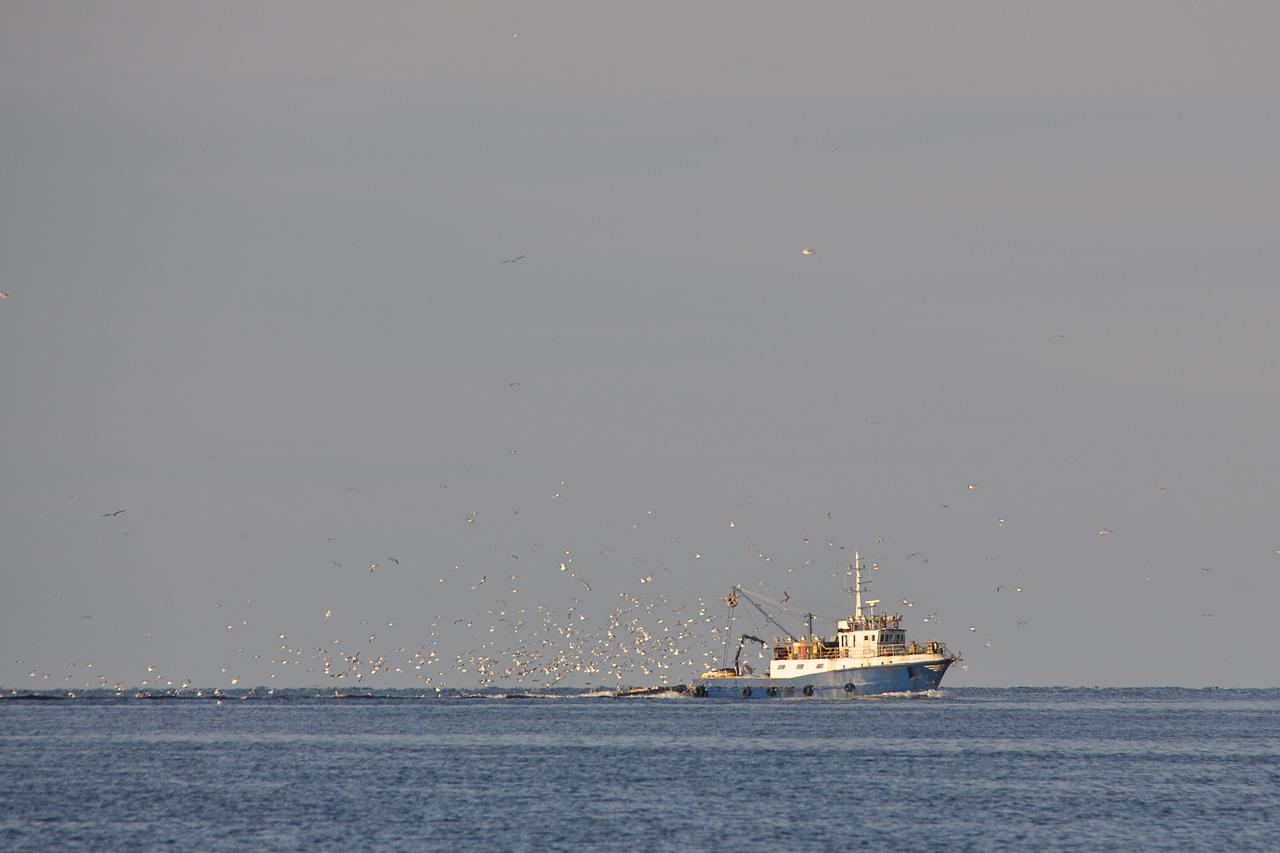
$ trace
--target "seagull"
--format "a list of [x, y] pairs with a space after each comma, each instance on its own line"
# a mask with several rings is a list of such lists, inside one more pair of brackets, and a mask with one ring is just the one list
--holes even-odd
[[102, 513], [102, 517], [116, 517], [125, 512], [125, 509], [120, 509], [113, 512]]
[[782, 601], [784, 604], [788, 602], [790, 597], [786, 590], [783, 591], [783, 596]]
[[523, 253], [522, 255], [507, 259], [501, 260], [500, 263], [514, 263], [522, 260], [525, 256]]

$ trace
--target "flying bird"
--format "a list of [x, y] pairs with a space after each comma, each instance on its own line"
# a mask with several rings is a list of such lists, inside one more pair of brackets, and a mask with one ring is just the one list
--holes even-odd
[[505, 259], [500, 261], [500, 263], [514, 263], [521, 260], [526, 256], [523, 254], [512, 258]]
[[125, 509], [120, 509], [113, 512], [102, 513], [102, 517], [116, 517], [125, 512]]

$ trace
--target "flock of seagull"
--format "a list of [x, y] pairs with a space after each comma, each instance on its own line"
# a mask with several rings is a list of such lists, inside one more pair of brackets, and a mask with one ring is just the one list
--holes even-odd
[[[279, 644], [267, 654], [240, 647], [235, 651], [244, 658], [221, 665], [215, 678], [234, 688], [242, 684], [242, 671], [260, 672], [268, 665], [267, 682], [331, 681], [338, 685], [367, 685], [384, 678], [401, 687], [408, 678], [437, 693], [451, 687], [547, 687], [566, 685], [621, 689], [640, 678], [670, 686], [720, 664], [739, 629], [764, 630], [763, 622], [732, 629], [721, 606], [728, 602], [693, 595], [674, 601], [651, 572], [632, 580], [644, 592], [618, 591], [611, 607], [601, 608], [601, 592], [576, 568], [573, 548], [565, 548], [533, 586], [545, 593], [555, 585], [550, 581], [556, 574], [573, 583], [578, 593], [564, 592], [560, 604], [538, 603], [519, 593], [520, 575], [494, 572], [493, 564], [470, 579], [469, 592], [497, 598], [463, 616], [436, 615], [422, 628], [414, 626], [407, 632], [423, 641], [380, 644], [377, 627], [362, 619], [356, 640], [335, 639], [317, 644], [293, 642], [285, 631], [274, 634]], [[182, 692], [199, 683], [190, 675], [172, 676], [153, 663], [129, 679], [111, 678], [90, 662], [71, 662], [60, 677], [33, 665], [27, 675], [38, 684], [129, 690]], [[832, 537], [802, 537], [805, 546], [825, 546], [825, 555], [802, 561], [801, 569], [823, 562], [848, 561], [850, 555]], [[790, 592], [759, 579], [754, 597], [772, 600], [779, 612], [797, 617]], [[370, 584], [383, 566], [404, 580], [414, 571], [413, 560], [403, 567], [399, 557], [387, 556], [365, 563]], [[942, 614], [933, 610], [918, 617], [921, 623], [943, 624]], [[228, 621], [226, 631], [245, 631], [250, 623], [248, 618]], [[768, 565], [774, 557], [749, 543], [750, 554]], [[394, 639], [405, 636], [405, 628], [379, 622]], [[128, 510], [120, 507], [100, 514], [103, 519], [119, 520]], [[830, 576], [845, 575], [846, 592], [852, 592], [852, 566]], [[464, 518], [470, 531], [480, 515], [473, 511]], [[323, 610], [322, 625], [334, 620], [334, 609]], [[929, 561], [915, 550], [901, 560]], [[916, 602], [904, 596], [896, 604], [914, 609]], [[1111, 528], [1102, 527], [1097, 535], [1112, 535]], [[885, 537], [875, 537], [876, 546], [885, 546]], [[343, 564], [335, 559], [330, 564], [344, 572]], [[1006, 584], [995, 584], [995, 593], [1004, 592]], [[968, 624], [967, 632], [977, 633], [978, 625]], [[982, 644], [989, 649], [994, 643], [988, 636]], [[429, 599], [426, 586], [416, 589]]]
[[[721, 664], [739, 630], [768, 630], [762, 621], [731, 628], [719, 601], [696, 596], [691, 586], [675, 601], [652, 572], [634, 577], [632, 591], [618, 591], [611, 607], [601, 603], [618, 581], [611, 571], [610, 584], [599, 590], [577, 568], [572, 547], [541, 563], [533, 587], [540, 593], [554, 592], [554, 576], [570, 581], [575, 591], [560, 591], [560, 603], [539, 602], [519, 592], [520, 575], [496, 571], [492, 561], [469, 578], [454, 577], [468, 592], [494, 598], [465, 615], [431, 616], [425, 627], [397, 628], [395, 622], [356, 621], [356, 639], [296, 643], [285, 630], [272, 634], [279, 644], [267, 654], [238, 646], [237, 658], [220, 665], [215, 678], [234, 688], [245, 682], [241, 672], [266, 673], [268, 683], [333, 682], [344, 685], [369, 685], [382, 679], [402, 687], [408, 678], [438, 693], [446, 688], [567, 685], [621, 689], [640, 678], [670, 686]], [[92, 662], [72, 662], [60, 676], [32, 665], [27, 674], [34, 682], [116, 690], [186, 691], [199, 682], [190, 675], [172, 676], [153, 663], [129, 678], [111, 678]], [[803, 561], [798, 568], [812, 573], [818, 563], [849, 562], [851, 554], [831, 536], [802, 536], [803, 545], [821, 547], [825, 553]], [[768, 566], [770, 580], [756, 581], [755, 597], [772, 600], [781, 615], [799, 616], [791, 596], [772, 576], [782, 567]], [[394, 555], [364, 562], [370, 584], [384, 567], [393, 579], [420, 578], [422, 572]], [[481, 535], [480, 514], [474, 511], [464, 516], [465, 528]], [[245, 633], [250, 623], [248, 618], [228, 621], [226, 631]], [[845, 592], [852, 593], [852, 568], [830, 572], [833, 579], [844, 575]], [[747, 543], [748, 553], [768, 565], [774, 556]], [[922, 624], [943, 624], [943, 616], [931, 610], [918, 617]], [[323, 609], [321, 624], [340, 627], [332, 607]], [[928, 557], [915, 550], [902, 556], [902, 562], [928, 563]], [[127, 508], [114, 508], [99, 515], [112, 522], [127, 514]], [[896, 602], [904, 608], [916, 608], [916, 602], [904, 596]], [[1109, 537], [1114, 531], [1102, 526], [1096, 534]], [[378, 641], [382, 624], [390, 642]], [[332, 558], [331, 565], [346, 573], [342, 562]], [[971, 494], [979, 489], [972, 481], [964, 487]], [[688, 556], [697, 561], [704, 555], [694, 549]], [[993, 586], [996, 593], [1005, 592], [1006, 583]], [[887, 545], [883, 536], [874, 538], [877, 546]], [[728, 528], [739, 529], [738, 521], [728, 520]], [[749, 621], [757, 614], [737, 611]], [[967, 632], [977, 633], [978, 625], [968, 624]], [[427, 586], [416, 589], [431, 599]], [[870, 571], [879, 571], [880, 564], [872, 561]], [[1009, 585], [1015, 594], [1025, 588]], [[406, 635], [422, 641], [405, 642]], [[983, 647], [994, 646], [989, 636]]]
[[[267, 682], [331, 681], [337, 686], [366, 685], [386, 679], [400, 686], [409, 678], [437, 693], [449, 687], [518, 685], [526, 688], [568, 685], [621, 689], [639, 679], [671, 686], [719, 664], [737, 633], [726, 621], [725, 601], [694, 596], [674, 601], [651, 572], [632, 579], [643, 593], [621, 590], [607, 610], [594, 588], [576, 567], [573, 548], [566, 548], [554, 559], [552, 572], [574, 583], [579, 592], [563, 594], [563, 604], [537, 603], [519, 594], [519, 575], [503, 573], [496, 589], [493, 565], [472, 577], [469, 591], [498, 598], [464, 616], [434, 616], [425, 627], [407, 631], [422, 641], [408, 644], [394, 622], [383, 623], [391, 643], [379, 643], [379, 627], [360, 620], [356, 640], [333, 639], [322, 643], [296, 643], [286, 630], [273, 634], [278, 644], [267, 653], [243, 647], [235, 649], [242, 658], [221, 664], [214, 679], [232, 687], [247, 686], [242, 671], [267, 672]], [[75, 682], [76, 687], [178, 692], [208, 687], [190, 674], [175, 677], [152, 663], [129, 679], [112, 678], [95, 670], [95, 663], [71, 663], [61, 678], [33, 666], [28, 677], [39, 682]], [[393, 555], [366, 562], [370, 584], [383, 566], [402, 579], [415, 570]], [[756, 597], [776, 596], [779, 612], [797, 616], [790, 593], [759, 580]], [[827, 561], [847, 561], [850, 555], [833, 538], [805, 536], [804, 545], [825, 545]], [[247, 631], [250, 619], [233, 618], [226, 623], [227, 632]], [[774, 556], [748, 543], [750, 554], [769, 565]], [[122, 507], [101, 513], [101, 518], [117, 520], [128, 511]], [[921, 616], [922, 623], [943, 623], [936, 610]], [[324, 609], [322, 625], [334, 620], [334, 608]], [[464, 518], [470, 530], [480, 516], [473, 511]], [[845, 585], [853, 583], [851, 567], [831, 576], [847, 575]], [[546, 593], [550, 578], [543, 576], [539, 589]], [[802, 568], [824, 560], [817, 556], [802, 563]], [[916, 602], [902, 597], [901, 606], [914, 607]], [[335, 559], [329, 562], [343, 572], [343, 563]], [[921, 556], [914, 551], [904, 561]]]
[[[650, 572], [632, 579], [645, 592], [619, 591], [610, 609], [601, 608], [601, 592], [575, 567], [573, 549], [567, 548], [549, 565], [577, 588], [577, 594], [563, 593], [562, 603], [551, 604], [520, 595], [518, 574], [496, 573], [492, 562], [470, 579], [469, 592], [498, 598], [464, 616], [434, 616], [425, 627], [409, 630], [421, 643], [397, 642], [406, 632], [390, 630], [391, 643], [379, 644], [377, 627], [363, 620], [357, 640], [294, 643], [286, 630], [274, 634], [279, 644], [267, 654], [240, 647], [235, 651], [245, 659], [218, 666], [218, 677], [234, 688], [242, 683], [241, 671], [267, 672], [268, 682], [331, 681], [351, 685], [386, 679], [400, 685], [410, 678], [438, 692], [452, 686], [551, 686], [565, 684], [621, 688], [637, 677], [671, 685], [721, 663], [732, 638], [724, 612], [688, 588], [683, 601], [674, 601]], [[28, 677], [39, 682], [75, 682], [85, 688], [186, 691], [198, 682], [189, 675], [171, 676], [153, 664], [126, 680], [95, 672], [95, 663], [70, 663], [60, 678], [38, 667], [29, 668]], [[412, 560], [404, 567], [397, 556], [385, 556], [365, 563], [371, 584], [382, 567], [402, 578], [415, 571]], [[791, 594], [761, 579], [755, 592], [766, 599], [772, 594], [780, 611], [795, 616]], [[826, 544], [826, 562], [848, 562], [851, 555], [831, 537], [802, 537], [805, 546]], [[768, 565], [774, 557], [750, 543], [747, 551]], [[934, 610], [921, 615], [920, 623], [942, 624], [942, 614]], [[118, 507], [99, 514], [109, 520], [120, 519], [128, 509]], [[466, 529], [478, 529], [478, 511], [465, 515]], [[245, 630], [248, 618], [226, 624], [226, 631]], [[913, 550], [901, 559], [928, 563], [928, 558]], [[846, 592], [852, 592], [852, 567], [844, 571]], [[547, 576], [534, 585], [545, 593], [553, 586]], [[334, 608], [325, 608], [322, 625], [334, 620]], [[897, 603], [908, 609], [917, 604], [905, 596]], [[804, 568], [825, 558], [817, 556], [800, 564]], [[979, 484], [969, 481], [964, 490], [975, 493]], [[503, 259], [502, 263], [517, 263], [524, 255]], [[1103, 526], [1097, 535], [1110, 536], [1113, 530]], [[332, 566], [346, 572], [341, 561], [331, 559]], [[698, 561], [703, 555], [695, 549], [690, 558]], [[885, 537], [875, 537], [877, 546], [886, 545]]]

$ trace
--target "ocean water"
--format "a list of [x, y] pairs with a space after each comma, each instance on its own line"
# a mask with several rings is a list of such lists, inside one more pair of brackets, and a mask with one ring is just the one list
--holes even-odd
[[647, 850], [1046, 849], [1280, 849], [1280, 690], [1092, 689], [965, 689], [925, 695], [833, 702], [772, 700], [746, 703], [669, 696], [619, 699], [567, 690], [521, 698], [497, 691], [422, 696], [399, 690], [346, 699], [307, 689], [245, 699], [151, 699], [92, 694], [69, 700], [3, 699], [0, 706], [0, 850], [199, 848], [203, 849]]

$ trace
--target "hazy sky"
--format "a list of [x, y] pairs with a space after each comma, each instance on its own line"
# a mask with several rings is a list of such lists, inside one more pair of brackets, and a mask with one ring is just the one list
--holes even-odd
[[[965, 654], [948, 685], [1279, 685], [1274, 608], [1280, 593], [1280, 291], [1280, 64], [1275, 3], [53, 3], [0, 1], [0, 286], [0, 360], [0, 686], [48, 688], [149, 679], [147, 667], [206, 686], [329, 683], [322, 674], [270, 663], [280, 648], [358, 648], [399, 661], [438, 627], [442, 655], [473, 649], [499, 610], [576, 607], [597, 628], [628, 592], [666, 613], [724, 595], [734, 582], [825, 615], [841, 612], [853, 548], [878, 565], [871, 593], [905, 612], [913, 639], [942, 639]], [[379, 679], [387, 687], [421, 683], [409, 673]]]

